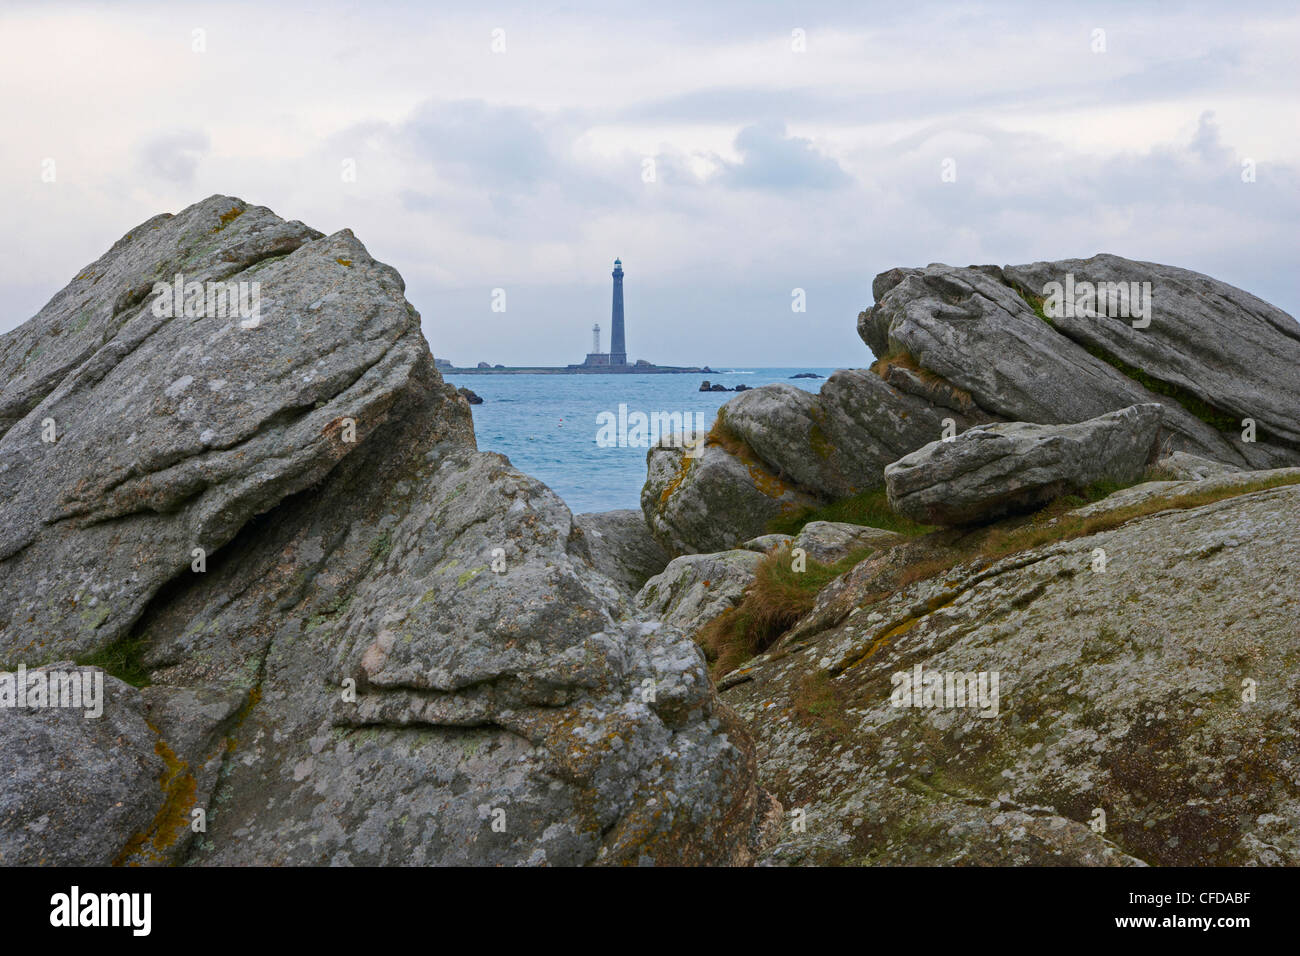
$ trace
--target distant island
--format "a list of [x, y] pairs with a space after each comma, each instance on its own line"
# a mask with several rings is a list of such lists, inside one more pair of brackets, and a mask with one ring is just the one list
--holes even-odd
[[440, 371], [461, 374], [649, 374], [716, 373], [707, 366], [699, 367], [657, 366], [642, 359], [630, 364], [627, 359], [623, 298], [623, 271], [621, 259], [615, 258], [614, 263], [612, 308], [611, 313], [612, 335], [610, 352], [602, 352], [600, 348], [600, 324], [593, 325], [593, 350], [586, 355], [584, 362], [561, 367], [542, 367], [536, 366], [512, 367], [480, 361], [475, 367], [457, 367], [445, 359], [434, 359]]
[[438, 370], [443, 373], [464, 374], [650, 374], [717, 373], [707, 366], [699, 367], [682, 367], [660, 366], [641, 361], [631, 365], [606, 367], [578, 365], [572, 365], [563, 367], [523, 366], [518, 367], [481, 363], [476, 367], [457, 367], [444, 360], [438, 360]]

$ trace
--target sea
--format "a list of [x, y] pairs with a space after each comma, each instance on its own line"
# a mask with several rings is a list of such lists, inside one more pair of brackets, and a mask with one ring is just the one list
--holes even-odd
[[[639, 508], [649, 442], [610, 441], [610, 422], [620, 419], [620, 405], [625, 406], [623, 420], [635, 424], [637, 411], [646, 416], [678, 413], [685, 422], [703, 421], [705, 430], [711, 426], [718, 408], [737, 395], [733, 392], [699, 392], [703, 379], [732, 388], [741, 383], [751, 387], [782, 382], [816, 393], [834, 369], [813, 367], [765, 368], [723, 366], [722, 370], [695, 374], [461, 374], [444, 370], [444, 380], [470, 389], [484, 399], [483, 404], [471, 406], [478, 448], [505, 454], [516, 468], [550, 486], [575, 513]], [[823, 378], [792, 378], [795, 374], [812, 372]], [[628, 427], [624, 437], [636, 440], [635, 427]]]

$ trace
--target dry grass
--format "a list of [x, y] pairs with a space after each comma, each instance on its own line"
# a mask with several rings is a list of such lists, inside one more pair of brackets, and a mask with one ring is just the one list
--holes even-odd
[[792, 700], [794, 712], [799, 719], [806, 724], [818, 727], [833, 737], [841, 737], [848, 734], [851, 728], [844, 715], [846, 701], [828, 673], [820, 669], [807, 675], [802, 679]]
[[803, 571], [795, 571], [791, 548], [784, 546], [769, 554], [757, 567], [754, 579], [747, 589], [740, 605], [725, 612], [705, 625], [697, 635], [697, 640], [704, 649], [715, 677], [726, 673], [773, 644], [779, 637], [814, 606], [818, 592], [832, 580], [851, 568], [875, 550], [870, 548], [857, 550], [835, 564], [824, 564], [809, 558]]
[[[987, 566], [1006, 557], [1052, 543], [1071, 540], [1111, 530], [1141, 517], [1163, 511], [1192, 509], [1253, 492], [1300, 484], [1300, 475], [1278, 475], [1235, 486], [1157, 497], [1084, 518], [1066, 513], [1088, 502], [1079, 496], [1065, 496], [1030, 516], [1013, 519], [968, 535], [942, 555], [907, 564], [897, 574], [878, 583], [879, 590], [854, 602], [858, 607], [867, 607], [917, 582], [935, 577], [963, 563]], [[869, 548], [831, 566], [809, 561], [805, 573], [792, 571], [789, 547], [773, 552], [761, 565], [741, 604], [708, 623], [697, 635], [716, 677], [729, 672], [772, 645], [814, 606], [821, 588], [874, 552]], [[1100, 497], [1105, 489], [1099, 486], [1089, 490]]]

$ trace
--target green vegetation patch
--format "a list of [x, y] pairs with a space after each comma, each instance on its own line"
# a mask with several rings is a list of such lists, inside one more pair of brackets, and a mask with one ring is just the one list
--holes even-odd
[[834, 564], [825, 564], [807, 557], [802, 571], [795, 570], [791, 548], [787, 545], [772, 552], [757, 566], [754, 579], [746, 590], [741, 603], [711, 621], [702, 628], [697, 638], [711, 664], [714, 676], [721, 676], [772, 645], [788, 629], [814, 606], [817, 594], [824, 586], [874, 552], [873, 548], [858, 549]]
[[148, 686], [151, 682], [149, 669], [143, 662], [143, 655], [149, 640], [147, 634], [139, 637], [129, 637], [121, 639], [100, 649], [77, 658], [75, 662], [79, 665], [98, 667], [110, 675], [138, 688]]
[[767, 526], [768, 533], [796, 534], [808, 523], [814, 521], [840, 522], [878, 528], [910, 536], [922, 535], [935, 529], [931, 526], [923, 525], [897, 514], [889, 507], [886, 491], [883, 487], [864, 492], [821, 507], [804, 509], [774, 518]]

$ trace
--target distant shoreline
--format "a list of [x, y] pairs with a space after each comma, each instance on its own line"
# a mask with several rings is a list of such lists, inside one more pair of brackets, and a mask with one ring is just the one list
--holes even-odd
[[497, 374], [557, 374], [598, 375], [655, 374], [724, 374], [706, 367], [671, 367], [649, 366], [597, 367], [515, 367], [493, 368], [464, 368], [443, 366], [437, 370], [442, 374], [470, 374], [474, 375]]

